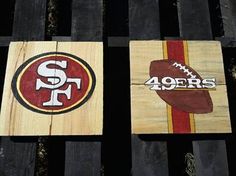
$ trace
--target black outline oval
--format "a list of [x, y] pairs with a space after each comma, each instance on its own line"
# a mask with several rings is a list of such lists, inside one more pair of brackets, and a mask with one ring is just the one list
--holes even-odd
[[[11, 85], [12, 91], [14, 95], [18, 102], [24, 106], [26, 108], [34, 112], [53, 115], [66, 113], [75, 109], [76, 109], [81, 106], [90, 99], [94, 91], [96, 84], [96, 77], [94, 72], [88, 63], [76, 56], [68, 53], [60, 52], [49, 52], [41, 54], [40, 54], [33, 57], [28, 60], [21, 65], [16, 71], [12, 79]], [[48, 112], [36, 109], [27, 104], [22, 98], [18, 92], [17, 87], [17, 80], [19, 75], [23, 70], [26, 66], [27, 66], [32, 62], [37, 59], [48, 55], [56, 55], [54, 54], [62, 55], [73, 58], [82, 63], [89, 71], [92, 79], [92, 83], [91, 88], [88, 93], [86, 97], [78, 104], [77, 105], [70, 108], [69, 109], [55, 112]]]

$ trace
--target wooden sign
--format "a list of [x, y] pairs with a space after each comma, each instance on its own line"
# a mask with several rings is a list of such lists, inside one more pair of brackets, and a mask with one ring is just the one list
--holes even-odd
[[226, 86], [221, 46], [219, 42], [211, 41], [130, 41], [131, 77], [131, 105], [132, 127], [132, 133], [138, 134], [163, 133], [231, 133], [231, 128]]
[[0, 127], [0, 135], [8, 135], [13, 136], [28, 135], [101, 135], [103, 123], [103, 46], [101, 42], [13, 42], [10, 46], [9, 51], [2, 104], [1, 108]]

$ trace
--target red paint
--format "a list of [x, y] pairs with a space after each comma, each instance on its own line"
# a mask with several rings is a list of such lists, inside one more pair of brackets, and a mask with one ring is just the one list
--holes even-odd
[[[81, 64], [74, 60], [68, 57], [64, 56], [47, 56], [49, 57], [42, 58], [37, 60], [31, 64], [29, 66], [23, 73], [21, 78], [19, 78], [20, 80], [20, 91], [24, 98], [32, 105], [40, 109], [47, 110], [59, 110], [67, 108], [74, 105], [82, 99], [83, 99], [89, 87], [90, 82], [88, 73], [87, 72], [82, 66]], [[63, 69], [55, 65], [49, 65], [49, 68], [55, 68], [63, 70], [66, 74], [68, 78], [81, 78], [82, 80], [82, 86], [80, 90], [79, 91], [74, 83], [65, 83], [61, 88], [60, 86], [60, 90], [64, 90], [68, 88], [69, 85], [72, 85], [71, 99], [69, 101], [64, 94], [58, 97], [58, 101], [63, 102], [63, 106], [53, 107], [48, 106], [48, 107], [43, 106], [43, 102], [46, 102], [50, 100], [51, 92], [51, 91], [52, 90], [43, 88], [41, 89], [36, 91], [36, 79], [38, 78], [42, 80], [43, 82], [47, 83], [47, 78], [41, 76], [37, 74], [37, 69], [41, 63], [42, 63], [49, 60], [62, 61], [62, 60], [67, 61], [67, 69]]]
[[[173, 107], [171, 108], [172, 112], [172, 117], [173, 129], [173, 133], [191, 133], [190, 120], [190, 118], [189, 113], [179, 110]], [[182, 63], [185, 63], [184, 48], [183, 41], [167, 41], [167, 47], [168, 59], [173, 60], [175, 60]]]

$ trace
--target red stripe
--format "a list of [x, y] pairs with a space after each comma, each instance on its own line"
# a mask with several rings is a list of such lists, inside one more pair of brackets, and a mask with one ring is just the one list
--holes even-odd
[[[173, 129], [173, 133], [191, 133], [190, 118], [189, 113], [182, 111], [172, 107], [172, 117]], [[184, 48], [183, 41], [167, 41], [167, 45], [168, 59], [173, 59], [182, 63], [185, 63], [184, 52]]]

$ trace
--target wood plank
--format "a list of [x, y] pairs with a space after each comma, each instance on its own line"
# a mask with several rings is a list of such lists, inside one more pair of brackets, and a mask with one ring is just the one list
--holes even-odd
[[132, 40], [142, 40], [155, 39], [159, 39], [160, 37], [160, 29], [159, 0], [129, 0], [129, 16], [130, 24], [129, 22], [130, 38]]
[[102, 19], [103, 13], [102, 9], [103, 7], [103, 1], [101, 0], [85, 0], [87, 1], [79, 0], [73, 0], [72, 3], [72, 40], [75, 41], [77, 40], [82, 41], [100, 41], [102, 40], [103, 22], [103, 17]]
[[129, 37], [108, 37], [108, 47], [128, 47], [129, 45]]
[[2, 104], [1, 108], [0, 129], [0, 134], [3, 136], [17, 136], [48, 135], [50, 134], [51, 118], [51, 114], [48, 115], [37, 113], [25, 108], [17, 101], [13, 95], [11, 87], [12, 78], [15, 73], [17, 68], [32, 57], [46, 52], [55, 51], [57, 46], [57, 42], [13, 42], [10, 46], [8, 57], [5, 80]]
[[89, 100], [82, 106], [72, 111], [65, 114], [61, 114], [53, 116], [52, 120], [51, 129], [51, 135], [94, 135], [102, 135], [103, 123], [103, 46], [102, 42], [58, 42], [57, 49], [58, 52], [63, 52], [72, 54], [77, 56], [87, 62], [93, 70], [96, 76], [96, 86], [93, 94]]
[[[148, 142], [140, 139], [138, 135], [132, 135], [132, 168], [133, 176], [137, 176], [141, 175], [146, 176], [151, 176], [149, 175], [155, 176], [159, 175], [168, 176], [168, 171], [167, 148], [167, 143], [154, 140]], [[129, 35], [131, 40], [141, 40], [156, 39], [160, 39], [161, 34], [160, 33], [160, 23], [159, 0], [129, 0]], [[157, 51], [153, 56], [158, 58], [159, 54], [158, 44], [156, 47]], [[145, 162], [143, 158], [147, 158], [149, 162]], [[159, 155], [159, 151], [163, 151], [163, 154]], [[130, 49], [130, 53], [133, 53], [131, 47]], [[136, 62], [141, 62], [140, 60]], [[158, 154], [158, 158], [156, 157]]]
[[[34, 174], [35, 161], [36, 151], [36, 142], [33, 138], [28, 138], [28, 142], [23, 140], [25, 139], [17, 137], [17, 141], [14, 141], [8, 137], [1, 137], [1, 151], [0, 163], [1, 163], [0, 167], [0, 171], [1, 175], [18, 176], [27, 176], [25, 175], [33, 176]], [[40, 5], [36, 3], [37, 1], [31, 0], [26, 3], [21, 0], [17, 0], [15, 6], [15, 11], [13, 29], [13, 40], [24, 40], [31, 39], [40, 40], [44, 40], [45, 23], [46, 15], [46, 8], [47, 0], [40, 0]], [[28, 25], [29, 29], [19, 31], [18, 28], [24, 28], [26, 22], [24, 18], [26, 12], [29, 17], [34, 17], [34, 20]], [[40, 11], [41, 15], [37, 16], [35, 12]], [[37, 8], [30, 8], [34, 3]], [[37, 25], [38, 26], [33, 26], [33, 23]], [[29, 7], [28, 11], [25, 9]], [[11, 162], [14, 165], [10, 165]], [[11, 174], [8, 173], [10, 170]]]
[[33, 176], [34, 174], [35, 160], [36, 150], [36, 146], [33, 140], [31, 139], [25, 142], [21, 141], [27, 138], [21, 138], [20, 141], [22, 142], [12, 140], [12, 138], [2, 137], [0, 143], [0, 175], [3, 176]]
[[[208, 5], [208, 1], [200, 0], [195, 1], [181, 0], [178, 5], [179, 16], [181, 36], [188, 40], [199, 39], [199, 40], [204, 39], [212, 39], [212, 34], [211, 30], [209, 10]], [[215, 152], [215, 156], [211, 161], [206, 158], [203, 160], [197, 160], [196, 166], [201, 166], [201, 163], [203, 163], [207, 161], [203, 161], [207, 159], [209, 164], [216, 165], [214, 166], [222, 169], [222, 173], [226, 173], [229, 171], [225, 168], [221, 167], [221, 163], [218, 162], [218, 155], [220, 159], [221, 156], [227, 157], [226, 154], [226, 150], [225, 143], [224, 141], [220, 143], [217, 141], [203, 142], [205, 141], [196, 141], [194, 142], [193, 143], [193, 147], [197, 149], [197, 146], [205, 145], [209, 147], [205, 147], [203, 146], [198, 154], [196, 153], [195, 157], [203, 159], [199, 156], [202, 155], [207, 155], [211, 153], [207, 148], [212, 148], [211, 149], [211, 150], [215, 150], [220, 149], [216, 154]], [[200, 169], [202, 173], [206, 172], [207, 167], [199, 167], [201, 168], [196, 168], [198, 171], [198, 173]], [[193, 13], [197, 11], [195, 9], [201, 9], [198, 13]], [[192, 8], [189, 7], [193, 7], [195, 8], [194, 9]], [[224, 162], [227, 163], [227, 161]]]
[[225, 148], [226, 148], [225, 141], [221, 140], [216, 141], [212, 141], [208, 140], [209, 141], [194, 141], [193, 144], [193, 150], [195, 158], [196, 166], [196, 174], [200, 176], [206, 175], [209, 176], [228, 176], [229, 174], [228, 170], [227, 155]]
[[[131, 104], [132, 126], [132, 133], [138, 134], [163, 133], [171, 133], [168, 129], [168, 125], [167, 120], [169, 116], [166, 104], [160, 97], [156, 95], [156, 92], [149, 89], [149, 87], [143, 84], [150, 78], [149, 73], [150, 63], [154, 60], [163, 60], [164, 56], [164, 42], [158, 41], [132, 41], [130, 45], [131, 61]], [[210, 78], [214, 78], [217, 80], [216, 85], [217, 85], [216, 90], [209, 92], [213, 103], [213, 112], [205, 114], [194, 114], [195, 128], [195, 133], [227, 133], [231, 132], [231, 128], [228, 105], [227, 92], [226, 88], [222, 53], [220, 43], [213, 41], [208, 42], [198, 41], [187, 41], [186, 43], [189, 66], [195, 70], [203, 79]], [[210, 126], [207, 124], [215, 124]]]
[[101, 169], [101, 142], [99, 141], [90, 142], [88, 141], [80, 141], [78, 140], [77, 142], [73, 141], [67, 141], [66, 144], [66, 161], [65, 176], [72, 176], [81, 175], [96, 176], [100, 175]]
[[132, 145], [133, 163], [132, 174], [135, 176], [167, 176], [168, 174], [168, 170], [167, 149], [166, 151], [167, 146], [165, 142], [148, 141], [144, 141], [140, 139], [137, 135], [133, 135], [132, 138]]
[[18, 41], [22, 41], [26, 40], [31, 41], [40, 40], [44, 39], [45, 33], [45, 23], [46, 7], [47, 1], [45, 0], [28, 0], [26, 4], [24, 0], [17, 0], [16, 3], [15, 7], [14, 22], [13, 27], [14, 25], [13, 32], [13, 40]]
[[179, 23], [180, 33], [180, 37], [182, 37], [185, 39], [190, 39], [194, 40], [194, 39], [198, 40], [211, 39], [212, 37], [211, 24], [210, 19], [210, 15], [209, 10], [208, 1], [204, 0], [196, 0], [192, 1], [186, 0], [179, 0], [177, 4], [178, 9]]
[[[103, 1], [101, 0], [91, 0], [87, 1], [79, 0], [72, 0], [72, 21], [71, 36], [73, 41], [102, 41], [103, 35], [103, 5], [102, 7]], [[100, 175], [101, 165], [101, 141], [94, 141], [92, 136], [91, 138], [87, 140], [81, 139], [77, 140], [69, 139], [66, 142], [65, 165], [65, 176], [78, 175], [86, 175], [91, 176], [96, 175]], [[89, 163], [94, 163], [90, 168], [84, 166]], [[75, 157], [75, 153], [82, 154]]]
[[224, 38], [231, 38], [231, 40], [235, 40], [236, 38], [236, 15], [235, 11], [236, 7], [236, 2], [231, 0], [220, 0], [220, 6], [222, 17], [224, 32]]
[[[32, 136], [45, 135], [102, 135], [103, 107], [103, 50], [101, 42], [64, 42], [13, 42], [10, 46], [8, 57], [7, 70], [6, 75], [1, 112], [0, 125], [0, 134], [3, 135], [19, 136], [26, 135]], [[24, 63], [33, 57], [40, 54], [55, 51], [69, 53], [78, 57], [89, 64], [93, 70], [96, 77], [96, 81], [88, 77], [91, 86], [93, 80], [95, 84], [95, 88], [93, 93], [86, 103], [72, 111], [60, 114], [45, 114], [34, 111], [37, 110], [41, 110], [41, 103], [48, 101], [48, 97], [40, 97], [40, 90], [37, 91], [37, 97], [45, 100], [33, 102], [24, 95], [23, 94], [23, 88], [21, 88], [21, 97], [25, 98], [23, 101], [32, 108], [25, 108], [25, 105], [13, 96], [12, 85], [12, 78], [18, 68]], [[29, 87], [31, 82], [35, 81], [34, 85], [36, 85], [36, 78], [38, 79], [38, 76], [34, 79], [33, 75], [35, 70], [31, 70], [31, 78], [30, 82], [25, 82], [23, 83]], [[26, 87], [28, 90], [27, 94], [32, 93], [32, 87], [28, 88]], [[86, 78], [81, 77], [83, 85]], [[55, 57], [56, 53], [49, 55]], [[75, 96], [72, 88], [71, 94]], [[79, 91], [83, 91], [83, 87], [81, 87]], [[73, 65], [68, 65], [68, 69]], [[72, 96], [70, 100], [74, 100]], [[50, 110], [54, 112], [55, 110]]]
[[12, 39], [12, 37], [11, 36], [7, 36], [5, 37], [0, 37], [0, 47], [4, 47], [9, 46], [10, 42]]

